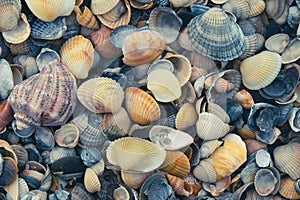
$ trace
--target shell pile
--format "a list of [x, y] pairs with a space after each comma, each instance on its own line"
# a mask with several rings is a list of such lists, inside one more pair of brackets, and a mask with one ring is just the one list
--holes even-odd
[[149, 200], [189, 200], [300, 199], [300, 0], [0, 0], [0, 199], [17, 200]]

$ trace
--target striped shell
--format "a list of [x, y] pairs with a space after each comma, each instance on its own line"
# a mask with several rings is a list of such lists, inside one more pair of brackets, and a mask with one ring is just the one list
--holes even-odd
[[247, 19], [249, 17], [249, 13], [250, 9], [249, 4], [248, 5], [247, 1], [234, 0], [230, 0], [226, 2], [222, 7], [225, 11], [233, 14], [239, 19]]
[[196, 122], [198, 118], [196, 111], [194, 107], [191, 103], [185, 103], [179, 110], [176, 116], [175, 121], [175, 125], [176, 129], [180, 130], [184, 130], [194, 125]]
[[86, 188], [88, 192], [93, 193], [101, 190], [101, 184], [99, 179], [96, 173], [91, 168], [87, 168], [85, 172], [84, 178], [84, 182], [85, 188]]
[[96, 18], [88, 7], [85, 6], [83, 12], [80, 10], [79, 6], [76, 6], [75, 5], [74, 10], [76, 13], [76, 18], [79, 24], [86, 27], [94, 29], [99, 29], [99, 26]]
[[279, 194], [285, 198], [290, 199], [300, 199], [300, 195], [296, 190], [296, 181], [292, 179], [288, 176], [286, 176], [280, 180], [280, 185]]
[[93, 13], [93, 14], [98, 15], [98, 14], [102, 14], [106, 13], [115, 7], [120, 0], [109, 0], [111, 1], [103, 0], [92, 0], [91, 3], [91, 9]]

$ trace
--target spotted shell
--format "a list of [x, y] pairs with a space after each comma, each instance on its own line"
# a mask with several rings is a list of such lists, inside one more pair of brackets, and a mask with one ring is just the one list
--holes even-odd
[[251, 109], [251, 108], [254, 104], [254, 102], [253, 98], [249, 92], [246, 90], [244, 89], [239, 91], [234, 94], [234, 99], [240, 103], [243, 107], [245, 109]]
[[0, 4], [0, 19], [1, 17], [0, 26], [0, 32], [5, 31], [13, 29], [17, 24], [21, 14], [21, 1], [19, 0], [2, 0]]

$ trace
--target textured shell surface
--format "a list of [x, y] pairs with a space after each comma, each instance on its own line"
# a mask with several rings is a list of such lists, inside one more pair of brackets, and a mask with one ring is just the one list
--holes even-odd
[[65, 17], [60, 17], [54, 20], [55, 21], [46, 22], [42, 20], [38, 19], [34, 22], [33, 23], [31, 27], [31, 36], [36, 39], [53, 40], [61, 38], [67, 29]]
[[232, 0], [228, 0], [222, 7], [222, 9], [233, 14], [239, 19], [245, 19], [249, 17], [250, 6], [249, 5], [247, 1]]
[[12, 90], [14, 86], [13, 77], [12, 71], [8, 62], [4, 59], [0, 59], [0, 69], [2, 74], [1, 77], [0, 95], [0, 99], [6, 99], [8, 95], [9, 95]]
[[57, 61], [53, 61], [43, 68], [43, 70], [38, 74], [32, 76], [16, 86], [9, 97], [9, 102], [15, 113], [15, 117], [17, 121], [17, 127], [19, 126], [18, 122], [28, 125], [37, 125], [52, 126], [64, 124], [72, 114], [76, 105], [76, 95], [77, 85], [74, 76], [70, 73], [66, 67]]
[[101, 187], [101, 184], [99, 179], [97, 175], [91, 168], [87, 168], [85, 172], [84, 179], [84, 183], [85, 187], [90, 193], [94, 193], [95, 192], [100, 191]]
[[131, 188], [135, 189], [139, 189], [147, 177], [154, 173], [153, 171], [147, 172], [130, 171], [128, 170], [126, 171], [122, 170], [121, 173], [121, 177], [124, 183], [131, 187]]
[[288, 176], [285, 177], [280, 180], [280, 185], [279, 194], [285, 198], [290, 199], [299, 199], [300, 197], [300, 196], [299, 192], [296, 191], [295, 186], [296, 181], [292, 179]]
[[184, 130], [194, 125], [196, 122], [198, 118], [197, 114], [195, 109], [191, 103], [185, 103], [179, 110], [176, 116], [175, 121], [175, 127], [179, 130]]
[[56, 130], [54, 134], [54, 138], [56, 142], [59, 146], [64, 147], [72, 148], [76, 146], [78, 142], [80, 133], [77, 127], [73, 124], [69, 123], [70, 124], [64, 124], [60, 129]]
[[123, 39], [130, 34], [136, 31], [136, 27], [131, 25], [121, 25], [112, 30], [110, 34], [110, 40], [112, 44], [116, 47], [121, 49], [123, 45]]
[[98, 14], [102, 14], [106, 13], [115, 7], [120, 0], [113, 0], [109, 1], [103, 0], [92, 0], [91, 3], [91, 9], [93, 13], [93, 14], [98, 15]]
[[99, 26], [96, 18], [88, 7], [85, 6], [83, 12], [80, 10], [79, 6], [75, 6], [74, 9], [74, 10], [76, 13], [76, 18], [79, 24], [86, 27], [93, 29], [99, 29]]
[[[188, 25], [188, 35], [191, 42], [196, 51], [215, 60], [225, 61], [232, 60], [238, 57], [244, 52], [245, 46], [244, 36], [240, 28], [222, 9], [218, 8], [211, 8], [202, 15], [198, 15], [191, 20]], [[211, 30], [208, 33], [207, 30]]]
[[17, 24], [20, 17], [21, 11], [21, 0], [2, 0], [0, 4], [0, 15], [1, 19], [0, 24], [0, 31], [5, 31], [13, 29]]

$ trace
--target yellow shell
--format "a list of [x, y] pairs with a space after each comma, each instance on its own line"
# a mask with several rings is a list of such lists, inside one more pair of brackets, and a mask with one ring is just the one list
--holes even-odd
[[99, 26], [97, 20], [89, 8], [85, 6], [83, 11], [82, 13], [79, 7], [80, 6], [76, 6], [75, 5], [74, 10], [76, 14], [76, 18], [78, 23], [83, 26], [93, 29], [99, 29]]
[[160, 109], [156, 101], [148, 94], [142, 90], [136, 87], [127, 87], [125, 91], [125, 105], [128, 113], [131, 119], [135, 122], [142, 125], [146, 125], [160, 118]]
[[77, 35], [67, 40], [63, 45], [60, 50], [60, 54], [62, 63], [69, 69], [76, 78], [81, 79], [87, 78], [88, 74], [89, 71], [93, 63], [94, 59], [94, 49], [92, 44], [90, 40], [85, 38], [81, 35]]
[[120, 110], [124, 97], [124, 93], [122, 88], [119, 83], [118, 83], [112, 79], [104, 77], [96, 78], [90, 79], [82, 84], [78, 89], [77, 96], [79, 100], [86, 108], [92, 112], [99, 113], [108, 113], [106, 112], [114, 113]]
[[85, 188], [86, 188], [88, 192], [93, 193], [101, 190], [101, 184], [99, 179], [96, 173], [91, 168], [87, 168], [85, 172], [84, 178], [84, 182]]
[[201, 158], [206, 158], [210, 156], [223, 142], [218, 140], [209, 140], [211, 141], [207, 141], [202, 144], [200, 148], [200, 154]]
[[258, 90], [268, 85], [275, 79], [279, 72], [281, 68], [281, 62], [282, 60], [279, 54], [268, 51], [264, 51], [260, 53], [248, 58], [241, 62], [240, 69], [242, 76], [242, 81], [245, 86], [249, 89], [254, 90]]
[[286, 177], [281, 179], [280, 182], [279, 194], [285, 198], [290, 199], [300, 199], [300, 195], [295, 189], [295, 187], [296, 181], [292, 180], [289, 176]]
[[165, 150], [161, 147], [147, 140], [139, 138], [133, 137], [124, 137], [114, 141], [108, 146], [106, 155], [108, 160], [111, 164], [119, 166], [123, 170], [133, 170], [143, 172], [148, 172], [152, 171], [156, 169], [164, 162], [166, 155]]
[[33, 0], [25, 0], [29, 8], [34, 15], [38, 18], [44, 21], [52, 21], [61, 16], [67, 16], [71, 14], [75, 5], [75, 0], [37, 0], [39, 1]]
[[195, 125], [196, 122], [198, 118], [198, 116], [194, 107], [191, 103], [185, 103], [179, 110], [176, 116], [175, 121], [175, 125], [176, 129], [180, 130], [184, 130], [191, 126]]

